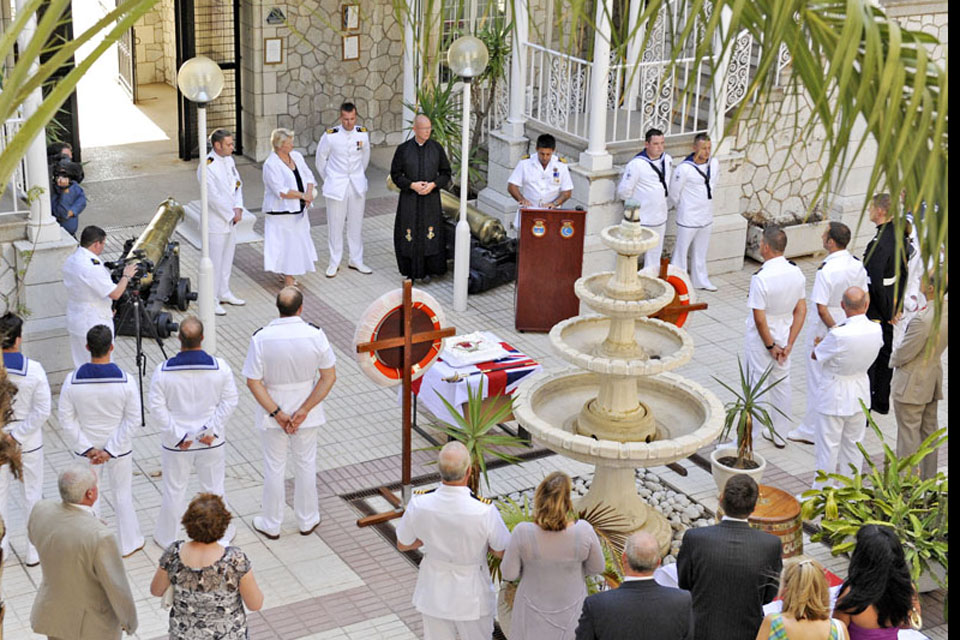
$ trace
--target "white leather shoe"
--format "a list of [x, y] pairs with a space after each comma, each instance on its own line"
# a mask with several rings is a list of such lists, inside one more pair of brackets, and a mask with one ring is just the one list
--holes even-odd
[[711, 283], [708, 283], [707, 285], [700, 287], [696, 287], [699, 289], [714, 292], [718, 291], [718, 288]]
[[239, 298], [234, 296], [231, 292], [230, 294], [225, 295], [220, 298], [220, 302], [236, 306], [242, 306], [246, 304], [245, 300]]
[[220, 316], [225, 316], [226, 312], [220, 304], [218, 301], [215, 305], [214, 311], [215, 315]]
[[325, 272], [325, 277], [332, 278], [336, 276], [339, 269], [339, 265], [333, 264], [329, 264]]
[[356, 270], [362, 274], [372, 274], [372, 269], [362, 263], [348, 262], [348, 268]]

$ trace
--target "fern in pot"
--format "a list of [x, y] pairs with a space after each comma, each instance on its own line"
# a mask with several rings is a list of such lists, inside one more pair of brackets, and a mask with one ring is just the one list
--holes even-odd
[[725, 403], [725, 422], [718, 438], [719, 444], [728, 441], [735, 426], [736, 447], [719, 446], [710, 454], [712, 473], [718, 490], [722, 492], [725, 483], [731, 476], [742, 473], [749, 475], [759, 484], [767, 463], [762, 456], [753, 450], [753, 430], [755, 421], [769, 434], [771, 441], [776, 442], [779, 435], [774, 428], [771, 415], [766, 406], [787, 417], [779, 408], [762, 399], [773, 387], [782, 382], [784, 377], [769, 383], [773, 368], [771, 364], [752, 385], [738, 357], [739, 381], [739, 388], [735, 389], [715, 376], [713, 378], [733, 395], [733, 399]]

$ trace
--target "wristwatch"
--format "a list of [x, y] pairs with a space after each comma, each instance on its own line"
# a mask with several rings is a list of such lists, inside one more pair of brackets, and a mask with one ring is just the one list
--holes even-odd
[[278, 405], [277, 408], [272, 412], [268, 414], [270, 418], [274, 418], [281, 410], [281, 409]]
[[765, 345], [766, 350], [771, 350], [774, 348], [775, 344], [775, 343], [769, 345]]

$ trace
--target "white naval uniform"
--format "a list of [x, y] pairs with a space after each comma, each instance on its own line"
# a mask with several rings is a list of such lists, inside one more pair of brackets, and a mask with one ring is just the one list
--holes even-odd
[[647, 251], [644, 260], [644, 268], [652, 268], [659, 269], [668, 215], [668, 186], [671, 180], [673, 171], [671, 155], [664, 153], [656, 160], [650, 160], [645, 150], [633, 158], [626, 166], [618, 186], [617, 194], [622, 201], [633, 200], [639, 203], [640, 216], [642, 225], [651, 229], [659, 235], [659, 243], [656, 248]]
[[[236, 246], [236, 226], [233, 222], [236, 208], [243, 209], [242, 181], [232, 155], [222, 156], [211, 150], [206, 157], [209, 212], [209, 252], [214, 268], [214, 295], [218, 303], [223, 297], [235, 297], [230, 290], [229, 283]], [[198, 182], [201, 178], [202, 167], [198, 166]]]
[[[870, 386], [867, 371], [877, 357], [883, 341], [881, 324], [871, 320], [864, 314], [858, 314], [835, 326], [815, 348], [814, 352], [822, 368], [817, 403], [819, 418], [815, 434], [815, 452], [817, 469], [832, 473], [850, 474], [849, 464], [861, 469], [862, 456], [855, 444], [864, 438], [866, 421], [860, 405], [860, 399], [869, 406]], [[818, 489], [829, 483], [821, 483], [815, 481], [813, 487]]]
[[[285, 413], [292, 415], [309, 396], [317, 383], [319, 370], [335, 367], [335, 355], [323, 331], [296, 316], [277, 318], [253, 334], [241, 375], [249, 379], [262, 380], [270, 396]], [[262, 407], [257, 406], [256, 427], [260, 430], [264, 457], [264, 483], [262, 503], [262, 520], [268, 534], [279, 535], [285, 501], [284, 478], [288, 447], [292, 457], [295, 481], [294, 508], [300, 532], [309, 530], [320, 521], [316, 483], [316, 454], [317, 428], [326, 422], [322, 402], [312, 409], [295, 434], [287, 434]]]
[[[42, 426], [51, 413], [51, 394], [45, 371], [39, 362], [28, 358], [17, 352], [3, 353], [3, 361], [9, 381], [18, 389], [12, 403], [13, 416], [2, 430], [20, 444], [23, 469], [22, 487], [26, 514], [29, 515], [33, 505], [42, 499], [43, 477], [43, 449]], [[0, 467], [0, 513], [6, 515], [10, 483], [19, 484], [15, 481], [8, 465]], [[27, 540], [26, 564], [35, 564], [39, 560], [36, 548]], [[2, 544], [5, 551], [8, 547], [9, 535], [5, 535]], [[11, 519], [4, 518], [9, 523]]]
[[328, 243], [330, 264], [339, 265], [342, 258], [344, 222], [345, 223], [350, 262], [363, 265], [362, 226], [366, 193], [369, 186], [365, 174], [370, 158], [370, 146], [368, 133], [365, 127], [357, 126], [352, 130], [339, 127], [327, 129], [321, 138], [316, 151], [315, 162], [319, 174], [324, 180], [322, 191], [326, 201], [328, 228]]
[[[224, 359], [214, 357], [201, 350], [183, 351], [157, 366], [151, 379], [148, 406], [161, 425], [163, 485], [161, 506], [153, 539], [164, 549], [176, 540], [180, 521], [186, 508], [187, 488], [191, 470], [196, 469], [201, 491], [224, 497], [225, 446], [225, 431], [226, 423], [238, 404], [238, 393], [231, 369]], [[233, 538], [232, 524], [220, 542], [226, 544]], [[198, 440], [205, 435], [214, 435], [213, 443], [207, 446]], [[186, 440], [192, 440], [191, 448], [185, 450], [178, 448]]]
[[452, 640], [457, 632], [462, 640], [490, 640], [493, 630], [493, 617], [496, 610], [495, 595], [487, 564], [487, 548], [500, 552], [506, 548], [510, 535], [496, 507], [488, 501], [473, 497], [467, 487], [440, 484], [435, 490], [412, 497], [396, 529], [397, 540], [404, 545], [411, 545], [418, 539], [424, 543], [420, 549], [423, 554], [412, 602], [423, 617], [425, 640]]
[[[718, 161], [712, 156], [704, 166], [693, 163], [692, 154], [675, 167], [669, 189], [669, 202], [676, 206], [677, 236], [671, 262], [689, 273], [693, 286], [699, 288], [712, 287], [707, 273], [706, 258], [712, 229], [714, 208], [713, 204], [716, 197], [720, 170]], [[692, 249], [692, 258], [688, 269], [688, 254]]]
[[[744, 347], [747, 375], [751, 385], [755, 384], [769, 365], [774, 366], [767, 380], [767, 385], [781, 378], [786, 378], [766, 393], [763, 399], [773, 407], [779, 408], [787, 417], [770, 407], [769, 412], [775, 430], [781, 435], [785, 434], [790, 422], [791, 392], [789, 356], [782, 366], [774, 359], [761, 338], [752, 313], [753, 309], [765, 311], [766, 320], [770, 334], [775, 344], [783, 348], [787, 345], [796, 305], [805, 298], [805, 278], [799, 267], [781, 255], [766, 261], [751, 278], [747, 304], [748, 310]], [[754, 421], [754, 437], [760, 435], [760, 426]]]
[[62, 386], [59, 398], [58, 417], [66, 444], [77, 456], [82, 456], [92, 448], [103, 449], [113, 457], [101, 465], [90, 465], [98, 477], [101, 493], [93, 508], [99, 518], [103, 499], [101, 478], [105, 475], [112, 494], [112, 503], [117, 518], [118, 542], [122, 555], [128, 555], [144, 544], [132, 497], [132, 477], [133, 473], [131, 433], [140, 423], [140, 407], [136, 382], [115, 364], [99, 364], [87, 363], [67, 376]]
[[[523, 197], [529, 201], [534, 208], [545, 208], [559, 197], [562, 192], [573, 190], [573, 184], [567, 164], [554, 153], [546, 167], [542, 166], [539, 159], [536, 155], [522, 159], [516, 166], [508, 179], [508, 183], [518, 186]], [[513, 224], [516, 229], [520, 229], [520, 207], [518, 207]]]
[[63, 285], [67, 292], [66, 320], [74, 366], [78, 368], [90, 360], [90, 355], [86, 347], [86, 333], [94, 326], [102, 324], [108, 327], [113, 335], [113, 320], [112, 301], [108, 295], [118, 286], [112, 280], [109, 272], [98, 255], [83, 247], [78, 247], [76, 251], [67, 258], [62, 268]]
[[[818, 269], [810, 298], [806, 328], [806, 352], [807, 356], [813, 351], [815, 340], [824, 338], [829, 330], [819, 316], [817, 309], [818, 304], [827, 306], [834, 323], [844, 322], [846, 316], [840, 304], [843, 295], [847, 288], [855, 286], [867, 291], [867, 274], [862, 262], [845, 249], [828, 254]], [[807, 401], [804, 422], [790, 433], [790, 437], [815, 442], [815, 427], [818, 421], [817, 408], [821, 369], [821, 365], [819, 361], [806, 357], [806, 379]]]

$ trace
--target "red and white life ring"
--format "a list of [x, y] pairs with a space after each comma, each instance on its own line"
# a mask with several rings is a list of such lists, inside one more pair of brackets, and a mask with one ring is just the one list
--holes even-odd
[[[666, 281], [673, 287], [676, 293], [673, 303], [684, 306], [688, 306], [696, 302], [695, 290], [692, 285], [692, 281], [686, 271], [671, 263], [668, 265]], [[686, 321], [689, 313], [681, 311], [662, 317], [663, 320], [673, 323], [678, 327], [682, 327]], [[654, 268], [644, 268], [638, 273], [651, 277], [659, 277], [659, 267]]]
[[[361, 316], [354, 337], [354, 345], [403, 334], [396, 331], [401, 315], [403, 295], [402, 289], [396, 289], [381, 296], [368, 306]], [[362, 372], [373, 381], [382, 386], [394, 386], [402, 382], [402, 358], [388, 359], [382, 351], [358, 353], [357, 358]], [[414, 313], [414, 332], [440, 330], [445, 324], [445, 316], [437, 300], [422, 290], [414, 288], [412, 292], [412, 302]], [[417, 356], [412, 368], [412, 379], [416, 380], [434, 363], [443, 347], [443, 339], [437, 339], [431, 342], [414, 345]], [[394, 330], [389, 337], [382, 334], [388, 324]], [[389, 351], [395, 355], [403, 353], [398, 349]]]

